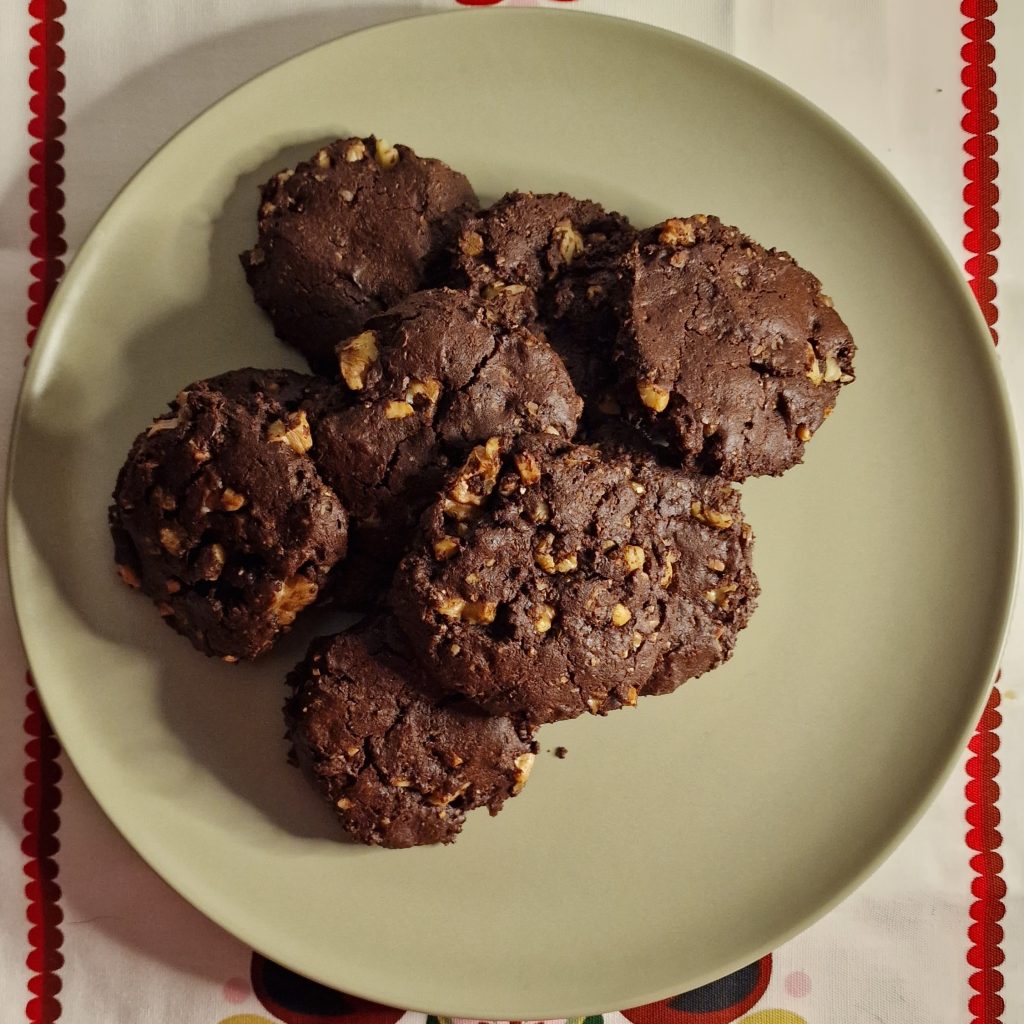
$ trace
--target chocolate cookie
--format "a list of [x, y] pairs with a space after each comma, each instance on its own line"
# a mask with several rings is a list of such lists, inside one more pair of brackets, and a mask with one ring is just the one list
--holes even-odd
[[419, 157], [405, 145], [392, 146], [372, 136], [339, 140], [317, 152], [310, 160], [275, 176], [262, 188], [257, 244], [240, 257], [257, 302], [268, 313], [280, 338], [299, 349], [317, 372], [335, 372], [334, 349], [338, 341], [359, 330], [365, 320], [422, 287], [439, 283], [448, 270], [447, 250], [462, 218], [478, 205], [468, 179], [438, 160]]
[[314, 379], [290, 372], [246, 369], [194, 383], [178, 394], [169, 411], [137, 438], [118, 477], [109, 517], [121, 579], [152, 597], [165, 620], [203, 652], [230, 661], [255, 657], [267, 650], [305, 606], [315, 601], [333, 566], [346, 554], [347, 515], [336, 494], [323, 482], [310, 456], [312, 436], [306, 407], [316, 402], [321, 385]]
[[726, 484], [661, 467], [648, 455], [606, 455], [598, 449], [539, 435], [527, 435], [503, 444], [494, 438], [473, 451], [463, 468], [448, 481], [443, 496], [424, 514], [416, 542], [396, 573], [390, 601], [413, 650], [440, 685], [459, 692], [488, 710], [537, 724], [633, 705], [641, 693], [666, 692], [727, 658], [754, 605], [759, 586], [750, 567], [750, 533], [740, 514], [738, 494]]
[[564, 360], [578, 392], [588, 400], [607, 385], [612, 371], [611, 348], [618, 322], [612, 303], [622, 256], [636, 236], [627, 219], [588, 200], [579, 200], [565, 193], [545, 194], [511, 192], [485, 211], [467, 219], [458, 240], [457, 263], [471, 288], [488, 294], [507, 287], [524, 287], [534, 293], [538, 312], [549, 331], [549, 340]]
[[802, 459], [806, 443], [833, 409], [841, 386], [853, 380], [854, 341], [815, 277], [800, 268], [787, 253], [766, 249], [714, 217], [699, 216], [669, 220], [643, 233], [627, 259], [618, 359], [630, 408], [679, 452], [684, 467], [738, 481], [752, 475], [778, 475]]
[[360, 842], [396, 848], [453, 841], [462, 828], [466, 812], [485, 805], [494, 816], [507, 798], [516, 795], [526, 782], [534, 760], [533, 743], [520, 737], [509, 718], [491, 718], [463, 700], [439, 697], [403, 651], [403, 643], [386, 621], [376, 620], [343, 634], [314, 641], [304, 661], [288, 676], [292, 691], [284, 710], [294, 757], [316, 789], [332, 804], [344, 829]]
[[365, 331], [339, 346], [339, 364], [345, 392], [315, 422], [316, 456], [323, 477], [336, 489], [352, 516], [351, 562], [338, 575], [344, 603], [357, 606], [387, 583], [422, 510], [435, 499], [452, 457], [457, 465], [472, 446], [492, 436], [509, 436], [526, 431], [548, 431], [563, 437], [573, 436], [582, 406], [561, 361], [536, 330], [520, 324], [501, 303], [476, 300], [465, 292], [437, 289], [414, 294], [382, 316], [369, 320]]

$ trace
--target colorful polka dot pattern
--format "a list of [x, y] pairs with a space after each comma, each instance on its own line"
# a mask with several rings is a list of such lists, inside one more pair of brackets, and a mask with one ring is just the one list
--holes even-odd
[[[252, 957], [250, 979], [232, 978], [224, 983], [223, 996], [227, 1002], [240, 1003], [253, 994], [274, 1022], [284, 1024], [398, 1024], [405, 1012], [344, 994], [307, 979], [255, 953]], [[665, 1000], [620, 1011], [630, 1024], [806, 1024], [804, 1018], [788, 1009], [754, 1009], [764, 996], [772, 976], [773, 958], [769, 956], [716, 981]], [[811, 979], [804, 971], [796, 970], [786, 975], [783, 985], [786, 995], [802, 999], [811, 993]], [[547, 1022], [539, 1021], [501, 1022], [497, 1024], [605, 1024], [602, 1015]], [[226, 1018], [217, 1024], [265, 1024], [267, 1017], [242, 1014]], [[474, 1020], [429, 1016], [425, 1024], [485, 1024]]]

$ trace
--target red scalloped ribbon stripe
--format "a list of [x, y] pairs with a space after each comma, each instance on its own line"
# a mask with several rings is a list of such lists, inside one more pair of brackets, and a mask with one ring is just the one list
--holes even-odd
[[[1003, 975], [999, 969], [1004, 960], [1002, 919], [1005, 912], [1006, 885], [1002, 877], [999, 792], [998, 728], [1002, 720], [998, 709], [1001, 699], [997, 680], [969, 747], [966, 792], [967, 847], [974, 852], [969, 864], [974, 873], [968, 935], [970, 946], [965, 959], [973, 971], [968, 981], [972, 992], [968, 1004], [972, 1024], [1001, 1024], [1005, 1004], [1002, 997]], [[965, 20], [962, 31], [968, 41], [961, 48], [964, 115], [961, 124], [968, 137], [963, 146], [968, 158], [964, 165], [965, 249], [971, 254], [965, 264], [968, 280], [991, 332], [994, 343], [998, 343], [995, 275], [999, 266], [995, 252], [999, 246], [997, 202], [999, 198], [996, 131], [998, 127], [993, 16], [998, 8], [997, 0], [962, 0], [961, 12]]]
[[999, 710], [1000, 691], [994, 686], [976, 731], [969, 745], [970, 755], [966, 767], [969, 780], [965, 788], [967, 803], [966, 820], [970, 827], [965, 838], [968, 846], [974, 853], [969, 863], [975, 876], [970, 889], [974, 900], [970, 909], [968, 964], [975, 969], [968, 980], [972, 991], [968, 1006], [972, 1024], [1000, 1024], [1005, 1005], [1001, 995], [1003, 976], [999, 969], [1005, 958], [1002, 950], [1003, 930], [1000, 922], [1005, 912], [1006, 885], [1001, 876], [1004, 861], [998, 851], [1002, 841], [998, 803], [1000, 791], [996, 778], [1001, 767], [997, 756], [1000, 740], [997, 730], [1002, 720]]
[[35, 140], [28, 150], [33, 162], [29, 168], [29, 204], [32, 209], [29, 222], [32, 233], [30, 251], [35, 259], [32, 265], [33, 282], [29, 287], [29, 346], [33, 343], [47, 304], [65, 268], [61, 258], [69, 249], [63, 238], [65, 223], [60, 215], [64, 197], [60, 187], [63, 180], [63, 143], [59, 140], [66, 128], [61, 118], [66, 107], [61, 94], [66, 81], [60, 71], [65, 55], [60, 47], [63, 31], [59, 19], [66, 9], [63, 0], [32, 0], [28, 8], [33, 21], [29, 33], [34, 44], [29, 51], [32, 71], [29, 77], [31, 119], [28, 132]]
[[[31, 676], [27, 675], [26, 755], [22, 852], [25, 860], [28, 933], [28, 999], [25, 1009], [28, 1024], [54, 1024], [61, 1014], [59, 971], [63, 965], [59, 873], [57, 864], [61, 768], [58, 762], [60, 747], [42, 709]], [[63, 0], [31, 0], [28, 6], [30, 17], [30, 91], [28, 132], [31, 138], [29, 176], [31, 280], [28, 291], [26, 344], [31, 347], [46, 307], [64, 271], [64, 220], [60, 212], [64, 204], [62, 159], [65, 151], [60, 138], [65, 132], [63, 90], [64, 86], [61, 18], [66, 10]]]
[[59, 969], [63, 966], [60, 898], [61, 892], [57, 879], [59, 869], [55, 858], [60, 846], [58, 838], [61, 770], [58, 760], [60, 747], [44, 714], [30, 676], [26, 676], [29, 688], [26, 698], [28, 714], [23, 725], [27, 735], [24, 802], [26, 810], [23, 818], [24, 836], [20, 847], [25, 858], [24, 872], [28, 879], [26, 889], [29, 953], [25, 961], [30, 973], [28, 987], [30, 998], [26, 1005], [26, 1016], [29, 1024], [53, 1024], [61, 1015], [61, 1005], [57, 998], [61, 988]]
[[60, 212], [65, 201], [61, 187], [64, 175], [61, 163], [65, 148], [59, 138], [65, 133], [63, 95], [65, 80], [60, 69], [64, 61], [64, 52], [60, 45], [64, 30], [59, 20], [65, 12], [64, 0], [32, 0], [28, 9], [32, 20], [30, 35], [33, 42], [29, 54], [32, 69], [29, 77], [31, 118], [28, 125], [29, 134], [35, 140], [30, 147], [29, 193], [31, 241], [29, 250], [34, 259], [31, 269], [32, 280], [28, 292], [29, 304], [27, 317], [30, 328], [26, 342], [31, 346], [46, 306], [64, 271], [62, 258], [66, 251], [63, 233], [65, 224]]
[[964, 246], [971, 255], [965, 265], [970, 284], [992, 333], [993, 341], [999, 342], [995, 326], [997, 319], [995, 274], [998, 267], [995, 251], [1001, 242], [996, 230], [999, 220], [997, 209], [999, 190], [997, 185], [998, 165], [995, 159], [998, 145], [995, 133], [997, 126], [993, 37], [995, 28], [991, 19], [998, 6], [996, 0], [962, 0], [961, 11], [966, 20], [962, 30], [967, 40], [961, 50], [963, 65], [961, 79], [964, 86], [963, 101], [966, 112], [961, 123], [968, 136], [963, 148], [968, 157], [964, 165], [964, 174], [967, 181], [963, 194], [966, 207], [964, 223], [968, 230], [964, 237]]

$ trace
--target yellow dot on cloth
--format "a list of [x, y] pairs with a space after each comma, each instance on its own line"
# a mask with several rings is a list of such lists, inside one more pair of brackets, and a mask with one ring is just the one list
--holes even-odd
[[239, 1014], [230, 1016], [223, 1019], [216, 1024], [274, 1024], [273, 1020], [262, 1015], [250, 1014]]
[[805, 1018], [791, 1011], [778, 1009], [759, 1010], [752, 1014], [742, 1017], [736, 1024], [807, 1024]]

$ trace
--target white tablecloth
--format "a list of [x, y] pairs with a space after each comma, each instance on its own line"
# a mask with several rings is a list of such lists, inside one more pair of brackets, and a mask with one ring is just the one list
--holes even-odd
[[[995, 285], [1000, 350], [1015, 402], [1024, 400], [1024, 70], [1024, 4], [1011, 0], [963, 0], [825, 0], [504, 0], [507, 5], [564, 7], [631, 17], [695, 36], [759, 66], [801, 91], [851, 130], [882, 159], [919, 202], [987, 302]], [[26, 354], [27, 310], [44, 295], [28, 295], [32, 267], [43, 255], [40, 238], [65, 239], [69, 258], [121, 184], [171, 133], [227, 91], [280, 59], [358, 27], [460, 3], [456, 0], [115, 0], [93, 3], [34, 0], [0, 7], [0, 312], [0, 462], [6, 459], [6, 434]], [[259, 1021], [395, 1021], [400, 1014], [365, 1008], [345, 1012], [337, 997], [279, 971], [207, 921], [160, 882], [112, 829], [52, 741], [33, 739], [41, 720], [25, 708], [29, 687], [4, 583], [0, 612], [0, 1020], [116, 1024], [141, 1021], [249, 1024]], [[747, 1021], [751, 1024], [1013, 1022], [1024, 1018], [1024, 625], [1019, 613], [1003, 663], [1004, 674], [974, 743], [919, 826], [876, 875], [845, 903], [759, 966], [766, 988], [740, 1018], [721, 1008], [752, 987], [753, 972], [681, 1003], [628, 1012], [635, 1024]], [[46, 96], [65, 102], [61, 182], [50, 175], [30, 224], [29, 175], [49, 165], [26, 128]], [[1000, 224], [993, 222], [994, 192], [969, 180], [991, 178], [997, 138]], [[63, 127], [49, 119], [50, 152]], [[975, 112], [964, 124], [965, 82]], [[994, 87], [999, 127], [991, 114]]]

